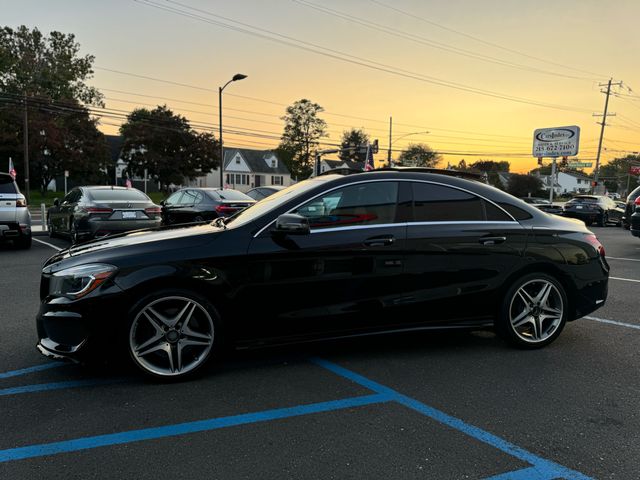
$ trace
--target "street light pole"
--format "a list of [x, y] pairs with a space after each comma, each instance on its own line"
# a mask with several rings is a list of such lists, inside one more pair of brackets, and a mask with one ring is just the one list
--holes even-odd
[[224, 188], [224, 155], [223, 136], [222, 113], [222, 94], [224, 89], [232, 82], [241, 80], [247, 78], [247, 75], [237, 74], [223, 86], [219, 88], [219, 132], [220, 154], [220, 189], [223, 190]]
[[409, 136], [416, 135], [424, 134], [428, 134], [431, 132], [429, 131], [425, 131], [408, 133], [401, 136], [397, 138], [392, 141], [391, 138], [391, 129], [390, 132], [389, 146], [388, 161], [390, 169], [391, 167], [391, 157], [392, 145], [399, 140]]

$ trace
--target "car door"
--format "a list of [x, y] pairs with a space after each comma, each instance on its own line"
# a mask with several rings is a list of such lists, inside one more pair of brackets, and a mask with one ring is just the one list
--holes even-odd
[[59, 207], [58, 218], [58, 231], [68, 234], [70, 234], [71, 223], [73, 219], [73, 216], [77, 202], [80, 196], [80, 189], [74, 188], [65, 196]]
[[241, 317], [252, 323], [250, 330], [265, 338], [314, 335], [377, 328], [394, 321], [392, 312], [403, 292], [401, 284], [403, 269], [402, 258], [406, 232], [406, 225], [399, 216], [398, 202], [399, 184], [394, 181], [369, 181], [336, 188], [315, 197], [291, 211], [309, 218], [311, 233], [307, 235], [275, 235], [269, 227], [251, 241], [248, 253], [249, 283], [240, 295]]
[[412, 182], [413, 209], [407, 230], [406, 279], [405, 283], [408, 287], [405, 302], [404, 315], [416, 324], [426, 324], [457, 322], [464, 323], [481, 317], [492, 318], [499, 300], [499, 291], [507, 277], [521, 263], [527, 237], [526, 229], [499, 206], [469, 191], [446, 185], [427, 182]]
[[176, 212], [179, 207], [179, 201], [183, 194], [183, 190], [181, 190], [172, 194], [163, 202], [162, 207], [162, 221], [164, 225], [170, 225], [178, 222], [176, 220]]

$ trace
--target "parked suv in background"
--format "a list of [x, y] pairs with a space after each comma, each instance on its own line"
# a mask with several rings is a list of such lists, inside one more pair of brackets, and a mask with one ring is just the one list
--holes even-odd
[[16, 183], [10, 174], [0, 173], [0, 241], [12, 241], [17, 247], [27, 249], [31, 247], [32, 240], [31, 235], [31, 217], [27, 207], [26, 198], [20, 192]]
[[633, 215], [635, 207], [635, 201], [640, 195], [640, 186], [635, 189], [627, 196], [625, 212], [622, 219], [623, 226], [626, 230], [630, 228], [631, 220], [631, 216]]
[[612, 200], [608, 196], [596, 195], [578, 195], [564, 205], [563, 215], [567, 217], [574, 218], [584, 221], [588, 227], [594, 222], [599, 226], [604, 227], [611, 223], [620, 225], [624, 211]]

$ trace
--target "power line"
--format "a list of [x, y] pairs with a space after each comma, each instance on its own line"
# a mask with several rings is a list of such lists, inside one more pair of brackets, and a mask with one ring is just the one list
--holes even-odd
[[398, 67], [377, 62], [343, 52], [318, 45], [241, 22], [177, 2], [170, 0], [165, 1], [198, 12], [202, 12], [209, 16], [226, 20], [241, 26], [232, 25], [183, 10], [158, 4], [150, 0], [134, 0], [135, 2], [174, 14], [197, 20], [224, 28], [254, 36], [274, 42], [352, 64], [402, 77], [449, 88], [494, 98], [546, 108], [584, 113], [592, 111], [578, 107], [542, 102], [522, 97], [515, 96], [469, 86], [406, 70]]
[[584, 80], [591, 82], [597, 81], [597, 79], [564, 74], [554, 71], [546, 70], [521, 64], [490, 56], [458, 47], [404, 31], [400, 30], [397, 26], [390, 28], [384, 25], [351, 15], [347, 13], [304, 0], [291, 0], [300, 5], [334, 17], [343, 19], [370, 29], [427, 46], [477, 60], [525, 71], [571, 79]]
[[565, 63], [556, 62], [529, 54], [497, 43], [491, 42], [464, 32], [443, 25], [439, 23], [406, 11], [377, 0], [368, 0], [382, 7], [396, 12], [408, 17], [413, 18], [433, 26], [473, 40], [480, 43], [531, 59], [554, 66], [595, 76], [599, 78], [605, 78], [607, 75], [596, 73], [586, 70], [569, 66]]

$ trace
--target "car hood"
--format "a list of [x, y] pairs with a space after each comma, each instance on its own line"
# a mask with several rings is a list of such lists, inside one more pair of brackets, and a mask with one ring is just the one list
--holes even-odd
[[[107, 262], [112, 258], [140, 254], [156, 254], [176, 248], [187, 249], [209, 242], [215, 236], [225, 229], [216, 227], [210, 223], [205, 225], [175, 226], [152, 229], [138, 230], [112, 236], [105, 237], [71, 247], [61, 251], [45, 262], [45, 267], [54, 264], [58, 264], [64, 261], [63, 269], [78, 264], [93, 262]], [[54, 265], [53, 270], [58, 270]]]

